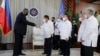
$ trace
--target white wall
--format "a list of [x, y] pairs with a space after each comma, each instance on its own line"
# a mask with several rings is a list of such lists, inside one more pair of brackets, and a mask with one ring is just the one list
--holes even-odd
[[[61, 0], [10, 0], [11, 13], [12, 19], [12, 25], [14, 25], [17, 14], [23, 10], [25, 8], [29, 8], [27, 9], [33, 8], [37, 8], [39, 10], [39, 14], [38, 17], [34, 18], [33, 18], [29, 16], [27, 16], [27, 19], [32, 22], [36, 23], [37, 25], [41, 25], [42, 23], [42, 19], [45, 14], [49, 15], [50, 17], [50, 18], [54, 16], [55, 17], [57, 18], [58, 16], [59, 11], [60, 3]], [[7, 37], [2, 37], [2, 43], [13, 43], [14, 41], [14, 36], [13, 31], [12, 33], [6, 36]], [[27, 38], [24, 39], [24, 43], [31, 43], [32, 41], [32, 36], [31, 38], [32, 34], [32, 27], [30, 26], [28, 26], [27, 34]]]

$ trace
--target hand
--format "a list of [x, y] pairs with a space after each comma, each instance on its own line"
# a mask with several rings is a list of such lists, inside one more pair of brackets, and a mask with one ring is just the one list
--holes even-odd
[[56, 26], [54, 27], [58, 29], [58, 27]]
[[40, 28], [40, 26], [36, 25], [36, 28]]
[[53, 34], [51, 34], [51, 37], [53, 37]]
[[68, 38], [64, 39], [67, 41], [68, 41]]
[[81, 38], [80, 41], [83, 42], [85, 41]]

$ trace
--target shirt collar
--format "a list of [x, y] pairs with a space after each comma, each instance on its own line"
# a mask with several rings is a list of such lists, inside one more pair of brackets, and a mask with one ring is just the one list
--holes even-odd
[[95, 16], [93, 15], [89, 17], [88, 20], [90, 20]]
[[44, 23], [49, 23], [51, 21], [49, 20], [46, 22]]
[[68, 19], [65, 21], [63, 22], [68, 22], [69, 20]]

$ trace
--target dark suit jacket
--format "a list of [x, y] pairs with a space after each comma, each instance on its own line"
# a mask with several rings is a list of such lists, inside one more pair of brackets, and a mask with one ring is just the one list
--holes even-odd
[[20, 12], [16, 18], [16, 21], [14, 27], [14, 32], [17, 33], [25, 35], [27, 30], [27, 25], [34, 26], [35, 26], [35, 24], [30, 22], [26, 20], [26, 16], [21, 12], [21, 14]]

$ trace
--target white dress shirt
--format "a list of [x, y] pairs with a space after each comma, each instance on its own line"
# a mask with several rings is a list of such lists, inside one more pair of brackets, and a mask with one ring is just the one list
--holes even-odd
[[56, 21], [55, 26], [54, 35], [60, 35], [59, 28], [60, 21]]
[[63, 21], [60, 26], [61, 26], [60, 29], [60, 35], [62, 40], [69, 40], [70, 35], [71, 37], [72, 26], [71, 22], [68, 20], [64, 21]]
[[82, 32], [82, 40], [84, 40], [82, 43], [83, 45], [88, 46], [96, 47], [97, 46], [98, 34], [98, 24], [97, 19], [93, 16], [92, 16], [88, 18], [86, 22], [85, 26]]
[[61, 19], [58, 25], [58, 26], [59, 32], [60, 30], [62, 27], [61, 28], [63, 21]]
[[46, 38], [50, 38], [51, 36], [54, 32], [54, 27], [53, 22], [49, 20], [49, 21], [44, 23], [41, 27], [42, 30], [43, 28], [44, 34], [45, 39]]
[[83, 19], [85, 20], [81, 21], [81, 24], [78, 32], [78, 36], [77, 41], [80, 42], [81, 42], [82, 34], [83, 34], [83, 30], [85, 26], [87, 19]]

